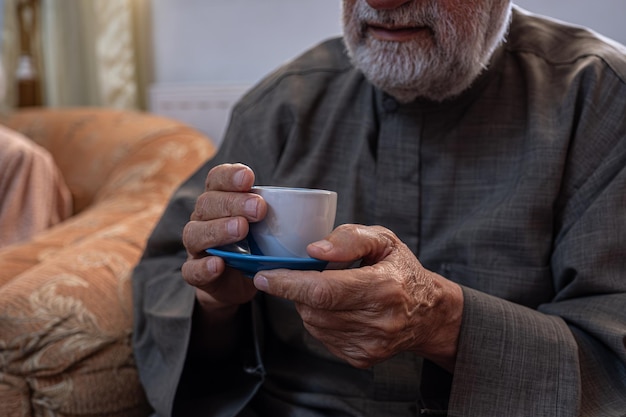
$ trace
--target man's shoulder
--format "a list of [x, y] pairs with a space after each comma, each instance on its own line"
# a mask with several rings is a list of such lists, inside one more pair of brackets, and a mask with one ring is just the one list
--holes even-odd
[[357, 72], [351, 64], [341, 37], [336, 37], [324, 41], [314, 46], [295, 58], [287, 62], [266, 76], [250, 90], [238, 104], [240, 110], [254, 104], [262, 99], [266, 99], [268, 95], [274, 94], [286, 98], [293, 96], [302, 99], [306, 97], [323, 91], [333, 84], [341, 83], [341, 79], [353, 75]]
[[583, 59], [594, 57], [602, 61], [622, 79], [626, 82], [626, 46], [603, 36], [587, 28], [566, 23], [547, 17], [536, 15], [516, 7], [513, 14], [513, 18], [506, 46], [506, 50], [511, 53], [530, 53], [553, 65], [562, 65], [573, 64]]
[[314, 46], [292, 60], [279, 69], [279, 72], [296, 73], [304, 71], [344, 71], [351, 68], [350, 60], [347, 54], [343, 38], [339, 37], [335, 37], [326, 40]]

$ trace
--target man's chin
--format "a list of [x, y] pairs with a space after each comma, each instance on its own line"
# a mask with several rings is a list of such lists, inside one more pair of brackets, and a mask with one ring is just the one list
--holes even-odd
[[481, 71], [477, 71], [478, 64], [469, 66], [465, 63], [448, 64], [419, 48], [413, 48], [409, 51], [400, 49], [394, 49], [389, 45], [380, 48], [380, 42], [377, 49], [364, 46], [348, 52], [354, 66], [362, 71], [367, 79], [375, 86], [402, 103], [407, 103], [419, 98], [439, 102], [449, 99], [458, 95], [469, 86]]

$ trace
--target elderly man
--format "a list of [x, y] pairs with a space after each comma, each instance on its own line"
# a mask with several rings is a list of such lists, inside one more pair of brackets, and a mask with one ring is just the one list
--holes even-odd
[[[229, 129], [218, 155], [181, 187], [154, 233], [134, 277], [136, 310], [135, 349], [142, 380], [158, 415], [384, 416], [433, 415], [464, 416], [619, 416], [626, 411], [626, 48], [587, 31], [526, 13], [505, 0], [343, 0], [344, 37], [317, 46], [263, 80], [234, 109]], [[203, 250], [243, 239], [250, 223], [262, 219], [268, 209], [262, 198], [248, 192], [253, 184], [327, 188], [339, 192], [337, 227], [326, 239], [309, 245], [310, 256], [333, 262], [358, 262], [352, 268], [321, 271], [263, 270], [251, 280]]]

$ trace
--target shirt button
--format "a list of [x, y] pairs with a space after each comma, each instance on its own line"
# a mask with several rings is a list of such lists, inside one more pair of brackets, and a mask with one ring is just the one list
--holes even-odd
[[398, 107], [398, 103], [394, 98], [390, 97], [385, 97], [383, 101], [383, 107], [386, 112], [391, 113], [397, 111]]

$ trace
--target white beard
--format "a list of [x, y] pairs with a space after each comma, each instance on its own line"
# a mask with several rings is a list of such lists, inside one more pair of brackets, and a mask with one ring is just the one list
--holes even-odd
[[[453, 12], [444, 11], [438, 0], [420, 1], [418, 5], [411, 2], [395, 10], [374, 10], [363, 0], [343, 0], [344, 37], [347, 49], [354, 66], [361, 70], [373, 84], [402, 102], [409, 102], [418, 97], [439, 101], [455, 96], [467, 89], [486, 67], [495, 50], [503, 41], [510, 22], [512, 3], [507, 0], [482, 0], [473, 5], [463, 5], [464, 0], [460, 0]], [[427, 41], [422, 37], [402, 42], [385, 41], [374, 38], [366, 32], [365, 22], [403, 26], [425, 26], [432, 30]]]

